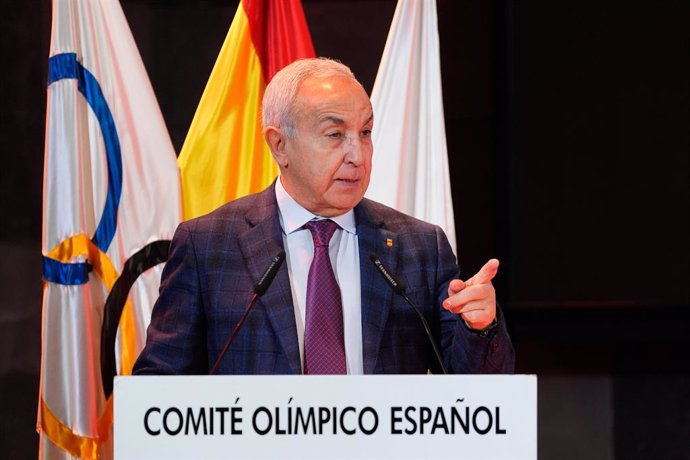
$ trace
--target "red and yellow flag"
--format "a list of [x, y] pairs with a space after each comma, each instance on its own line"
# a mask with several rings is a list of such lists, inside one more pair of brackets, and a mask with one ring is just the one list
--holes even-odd
[[278, 70], [299, 58], [315, 57], [315, 53], [300, 0], [242, 0], [238, 8], [199, 104], [178, 160], [181, 171], [184, 219], [190, 219], [209, 212], [221, 205], [236, 198], [262, 190], [276, 177], [278, 171], [263, 137], [261, 123], [261, 103], [266, 85]]

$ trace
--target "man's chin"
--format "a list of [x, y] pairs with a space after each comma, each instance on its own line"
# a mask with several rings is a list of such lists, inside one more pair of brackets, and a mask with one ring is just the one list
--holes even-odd
[[323, 214], [322, 213], [323, 217], [333, 217], [344, 214], [348, 212], [354, 208], [360, 202], [364, 195], [359, 193], [354, 195], [345, 197], [341, 194], [334, 200], [330, 201], [330, 205], [327, 210], [323, 211], [329, 215]]

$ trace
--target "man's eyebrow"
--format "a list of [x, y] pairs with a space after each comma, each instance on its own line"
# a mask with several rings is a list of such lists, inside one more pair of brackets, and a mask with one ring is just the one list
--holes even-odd
[[[319, 120], [319, 123], [322, 124], [328, 122], [330, 122], [337, 125], [341, 125], [346, 124], [344, 120], [336, 116], [332, 115], [326, 115]], [[368, 124], [373, 122], [373, 112], [366, 121], [365, 124]]]
[[344, 120], [338, 117], [332, 115], [328, 115], [323, 117], [322, 117], [319, 122], [320, 123], [332, 122], [333, 123], [339, 125], [345, 124]]

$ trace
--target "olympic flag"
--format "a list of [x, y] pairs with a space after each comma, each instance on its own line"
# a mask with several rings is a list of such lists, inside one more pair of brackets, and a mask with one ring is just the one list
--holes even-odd
[[375, 126], [373, 132], [374, 154], [371, 182], [366, 196], [423, 220], [439, 225], [445, 232], [454, 250], [456, 246], [453, 206], [451, 193], [442, 96], [440, 59], [436, 4], [435, 0], [399, 0], [391, 26], [371, 97], [375, 115]]
[[40, 452], [41, 458], [109, 458], [112, 454], [111, 435], [112, 415], [111, 394], [113, 373], [128, 374], [145, 339], [145, 330], [157, 292], [162, 262], [167, 258], [167, 246], [181, 215], [179, 175], [174, 151], [140, 56], [119, 3], [111, 0], [53, 0], [52, 38], [50, 47], [44, 176], [43, 236], [42, 240], [44, 285], [41, 380], [37, 429], [41, 433]]

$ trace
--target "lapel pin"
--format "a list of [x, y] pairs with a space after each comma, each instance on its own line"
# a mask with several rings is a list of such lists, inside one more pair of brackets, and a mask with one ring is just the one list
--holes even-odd
[[386, 240], [386, 244], [388, 247], [392, 247], [393, 245], [393, 240], [389, 238]]

